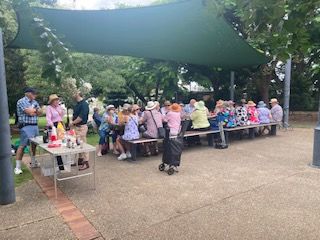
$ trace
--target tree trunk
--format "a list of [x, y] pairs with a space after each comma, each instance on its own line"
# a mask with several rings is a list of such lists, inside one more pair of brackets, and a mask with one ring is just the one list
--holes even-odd
[[136, 96], [145, 104], [147, 103], [146, 99], [145, 98], [136, 88], [133, 83], [129, 85], [128, 88], [132, 91], [133, 91]]
[[266, 103], [270, 102], [269, 101], [269, 92], [271, 80], [275, 77], [275, 70], [274, 72], [276, 62], [273, 62], [270, 66], [266, 65], [262, 65], [260, 68], [260, 71], [254, 76], [256, 80], [257, 85], [257, 89], [262, 100]]
[[270, 102], [269, 101], [269, 93], [270, 79], [268, 77], [270, 76], [262, 76], [262, 77], [259, 82], [260, 82], [259, 85], [258, 91], [259, 89], [259, 95], [261, 96], [261, 100], [262, 100], [266, 103]]

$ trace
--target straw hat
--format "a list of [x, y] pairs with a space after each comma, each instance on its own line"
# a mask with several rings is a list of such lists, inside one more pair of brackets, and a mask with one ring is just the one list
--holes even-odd
[[264, 101], [259, 101], [257, 107], [260, 108], [266, 107], [266, 103], [265, 105]]
[[179, 104], [175, 103], [170, 106], [170, 110], [174, 112], [181, 112], [181, 106]]
[[220, 107], [224, 105], [224, 101], [220, 99], [220, 101], [219, 99], [216, 103], [216, 107]]
[[242, 99], [240, 100], [241, 104], [246, 104], [247, 103], [246, 99]]
[[59, 99], [60, 98], [56, 95], [58, 94], [51, 94], [49, 97], [48, 103], [49, 105], [53, 102], [52, 101]]
[[144, 108], [147, 110], [152, 110], [158, 105], [156, 103], [152, 101], [148, 101], [147, 104], [148, 105]]
[[278, 100], [276, 98], [272, 98], [270, 101], [270, 103], [278, 103]]
[[255, 107], [257, 105], [252, 101], [248, 101], [247, 105], [250, 107]]
[[126, 103], [125, 103], [122, 108], [124, 110], [130, 110], [128, 109], [132, 106], [130, 104]]
[[111, 104], [111, 105], [106, 106], [106, 110], [109, 111], [111, 109], [115, 109], [115, 106]]
[[200, 102], [196, 102], [195, 105], [195, 109], [200, 110], [205, 110], [206, 109], [204, 101], [198, 101]]

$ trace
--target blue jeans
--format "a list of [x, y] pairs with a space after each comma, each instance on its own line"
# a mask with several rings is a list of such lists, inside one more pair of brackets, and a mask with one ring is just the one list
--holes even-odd
[[106, 137], [108, 136], [108, 132], [105, 130], [99, 130], [99, 134], [100, 138], [99, 141], [99, 145], [102, 145], [106, 143]]

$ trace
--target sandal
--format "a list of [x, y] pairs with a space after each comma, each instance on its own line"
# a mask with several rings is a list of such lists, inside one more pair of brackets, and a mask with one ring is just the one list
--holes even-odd
[[83, 161], [81, 166], [79, 166], [79, 171], [85, 170], [89, 168], [89, 162], [87, 161]]

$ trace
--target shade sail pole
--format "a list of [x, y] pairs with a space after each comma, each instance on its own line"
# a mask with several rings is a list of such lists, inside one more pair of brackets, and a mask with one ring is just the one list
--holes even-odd
[[0, 118], [0, 204], [4, 205], [16, 202], [15, 201], [15, 190], [13, 173], [13, 169], [11, 161], [12, 154], [11, 151], [11, 145], [10, 130], [9, 119], [8, 102], [6, 82], [5, 71], [4, 58], [3, 41], [2, 34], [2, 30], [0, 27], [0, 96], [2, 97], [2, 101], [0, 101], [0, 107], [1, 111]]
[[284, 91], [284, 118], [283, 123], [284, 121], [284, 127], [287, 129], [289, 126], [289, 112], [290, 94], [291, 76], [291, 58], [287, 60], [285, 67], [285, 72]]
[[232, 71], [230, 73], [230, 100], [234, 101], [234, 93], [235, 89], [234, 85], [235, 77], [235, 73], [236, 72]]
[[318, 114], [318, 120], [317, 125], [314, 131], [314, 136], [313, 153], [313, 161], [311, 164], [312, 167], [320, 168], [320, 95], [319, 97]]

